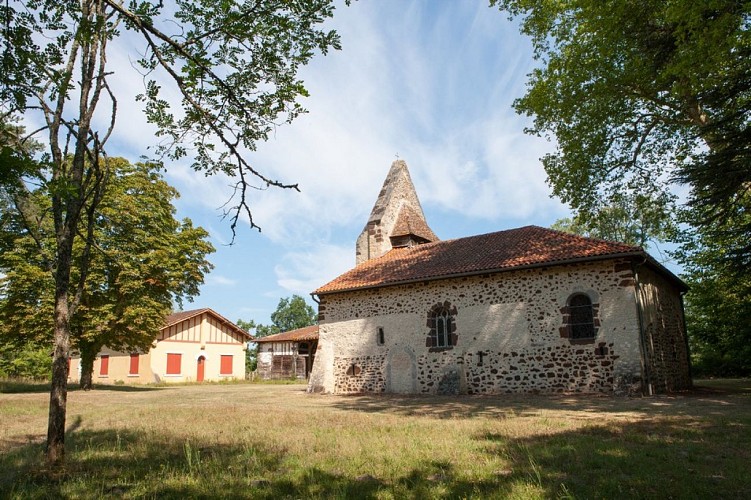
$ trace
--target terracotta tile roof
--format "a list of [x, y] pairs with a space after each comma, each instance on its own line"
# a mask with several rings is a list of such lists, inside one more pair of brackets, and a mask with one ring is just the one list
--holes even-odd
[[430, 228], [424, 218], [419, 215], [411, 206], [406, 205], [401, 208], [394, 227], [389, 237], [395, 237], [413, 235], [417, 236], [429, 242], [440, 241]]
[[317, 325], [310, 326], [298, 329], [258, 338], [254, 339], [255, 342], [263, 343], [264, 342], [290, 342], [305, 341], [318, 340], [319, 326]]
[[169, 315], [165, 319], [165, 325], [161, 328], [164, 329], [193, 317], [206, 313], [212, 316], [219, 321], [229, 326], [233, 330], [238, 333], [240, 333], [250, 339], [252, 339], [252, 336], [244, 330], [212, 309], [210, 308], [201, 308], [199, 309], [175, 312]]
[[619, 255], [646, 256], [645, 252], [639, 247], [589, 238], [535, 226], [526, 226], [521, 228], [403, 248], [394, 249], [380, 257], [366, 261], [313, 292], [318, 295], [342, 291], [384, 286], [401, 283], [436, 279], [459, 275], [469, 275], [586, 260], [595, 260]]
[[203, 308], [199, 309], [195, 309], [191, 310], [174, 312], [167, 316], [164, 327], [168, 327], [184, 320], [203, 313], [204, 312], [209, 310], [209, 308]]

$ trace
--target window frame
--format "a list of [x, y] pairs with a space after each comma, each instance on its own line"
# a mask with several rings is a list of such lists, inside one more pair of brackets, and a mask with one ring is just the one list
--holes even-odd
[[429, 331], [426, 340], [426, 346], [432, 352], [443, 351], [453, 349], [458, 343], [458, 338], [456, 321], [457, 309], [447, 301], [435, 305], [428, 311], [427, 324]]
[[[230, 354], [220, 354], [220, 363], [219, 376], [229, 376], [233, 375], [233, 365], [234, 361], [233, 358], [234, 356]], [[229, 371], [227, 371], [227, 361], [229, 364]]]
[[448, 310], [446, 308], [442, 308], [442, 310], [436, 312], [434, 317], [435, 323], [436, 343], [435, 347], [442, 348], [446, 348], [453, 347], [451, 340], [451, 317]]
[[[167, 353], [165, 375], [168, 376], [182, 376], [182, 353]], [[177, 366], [178, 372], [171, 371], [171, 367], [174, 371], [175, 358], [177, 361]]]
[[600, 324], [598, 317], [598, 312], [599, 304], [594, 302], [590, 294], [582, 292], [574, 292], [567, 298], [565, 307], [562, 309], [564, 326], [561, 329], [561, 336], [568, 339], [573, 344], [583, 344], [594, 343], [597, 336]]

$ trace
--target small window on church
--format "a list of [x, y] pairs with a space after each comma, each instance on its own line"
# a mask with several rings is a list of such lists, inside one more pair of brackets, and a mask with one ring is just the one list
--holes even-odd
[[593, 306], [591, 299], [585, 294], [580, 293], [570, 297], [568, 305], [568, 312], [569, 338], [575, 340], [594, 339], [596, 331], [595, 326]]
[[385, 335], [383, 327], [378, 327], [377, 330], [377, 344], [380, 345], [384, 345], [385, 343]]
[[436, 314], [435, 319], [436, 339], [436, 347], [447, 347], [451, 346], [450, 337], [451, 317], [446, 309], [445, 309]]
[[456, 308], [451, 306], [448, 302], [442, 304], [438, 304], [432, 308], [428, 314], [428, 326], [430, 329], [426, 342], [426, 346], [431, 348], [444, 349], [451, 348], [457, 344], [458, 337], [456, 333], [456, 326], [455, 322]]
[[348, 368], [346, 372], [346, 375], [351, 376], [359, 376], [362, 370], [359, 366], [353, 363]]

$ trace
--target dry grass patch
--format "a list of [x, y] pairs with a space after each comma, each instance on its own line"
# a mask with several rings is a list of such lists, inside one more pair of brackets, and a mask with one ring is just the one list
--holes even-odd
[[71, 391], [68, 408], [67, 469], [51, 472], [40, 466], [47, 413], [47, 396], [43, 392], [0, 395], [0, 497], [21, 498], [71, 497], [160, 498], [210, 497], [215, 498], [407, 498], [702, 497], [751, 497], [751, 480], [747, 473], [751, 447], [751, 383], [733, 380], [686, 395], [647, 398], [510, 396], [506, 397], [334, 396], [307, 395], [301, 385], [201, 385], [150, 388], [100, 387], [91, 392]]

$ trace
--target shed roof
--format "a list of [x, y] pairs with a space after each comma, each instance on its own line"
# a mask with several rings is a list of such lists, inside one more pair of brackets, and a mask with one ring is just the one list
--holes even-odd
[[647, 255], [642, 248], [619, 243], [584, 237], [536, 226], [527, 226], [519, 228], [457, 239], [433, 242], [406, 248], [396, 248], [380, 257], [366, 261], [313, 292], [320, 295], [338, 292], [460, 276], [586, 261], [591, 261], [622, 256], [642, 257], [685, 287], [679, 279]]
[[294, 342], [318, 340], [319, 329], [318, 325], [314, 325], [306, 327], [298, 329], [258, 338], [254, 339], [255, 342], [263, 343], [264, 342]]

